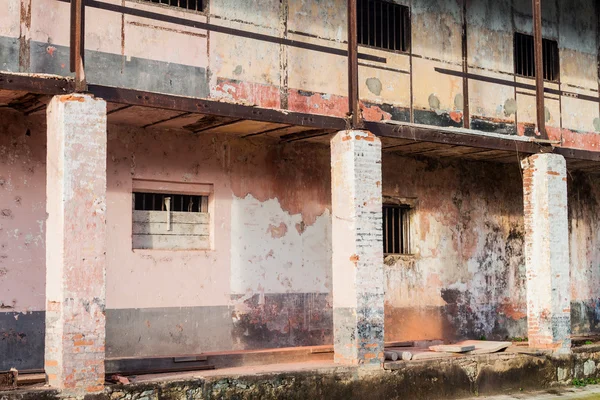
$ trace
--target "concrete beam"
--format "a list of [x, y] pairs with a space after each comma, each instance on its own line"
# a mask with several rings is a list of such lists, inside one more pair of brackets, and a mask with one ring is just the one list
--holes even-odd
[[102, 391], [104, 382], [105, 334], [106, 211], [106, 160], [107, 144], [106, 121], [106, 103], [87, 95], [63, 95], [52, 98], [47, 111], [47, 211], [48, 217], [46, 227], [46, 315], [45, 370], [49, 384], [72, 396]]

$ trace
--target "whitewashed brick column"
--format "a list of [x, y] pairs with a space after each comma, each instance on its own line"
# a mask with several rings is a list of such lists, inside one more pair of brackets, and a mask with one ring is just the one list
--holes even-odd
[[569, 253], [566, 162], [563, 156], [555, 154], [536, 154], [522, 161], [523, 171], [526, 269], [527, 281], [528, 330], [529, 346], [539, 348], [550, 348], [560, 351], [570, 351], [571, 341]]
[[46, 255], [46, 316], [45, 367], [48, 383], [70, 396], [103, 391], [105, 346], [105, 297], [106, 233], [105, 215], [106, 205], [106, 102], [87, 95], [63, 95], [52, 98], [47, 111], [47, 194]]
[[381, 165], [381, 141], [368, 131], [351, 130], [339, 132], [331, 141], [332, 182], [332, 238], [334, 343], [335, 361], [342, 364], [379, 365], [383, 362], [384, 342], [384, 274], [383, 267]]

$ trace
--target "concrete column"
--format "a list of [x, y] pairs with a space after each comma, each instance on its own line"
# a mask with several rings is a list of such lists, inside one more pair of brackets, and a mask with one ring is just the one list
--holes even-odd
[[383, 362], [384, 342], [384, 273], [383, 268], [381, 164], [381, 141], [368, 131], [341, 131], [331, 140], [332, 184], [332, 237], [334, 348], [336, 362], [342, 364], [379, 365]]
[[47, 112], [47, 205], [46, 244], [46, 314], [45, 367], [48, 383], [69, 395], [77, 395], [102, 391], [104, 382], [105, 333], [105, 298], [106, 232], [105, 214], [106, 208], [106, 102], [89, 96], [76, 94], [56, 96], [50, 102]]
[[523, 171], [526, 270], [527, 280], [528, 330], [529, 346], [539, 348], [550, 348], [560, 351], [570, 351], [571, 341], [569, 253], [566, 162], [563, 156], [554, 154], [536, 154], [522, 161]]

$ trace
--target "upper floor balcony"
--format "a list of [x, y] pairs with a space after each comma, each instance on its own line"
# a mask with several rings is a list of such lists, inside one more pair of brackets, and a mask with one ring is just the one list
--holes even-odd
[[[358, 44], [358, 94], [364, 121], [392, 121], [409, 126], [466, 128], [475, 134], [491, 134], [514, 139], [528, 138], [558, 147], [596, 151], [600, 142], [600, 109], [598, 65], [598, 5], [592, 0], [542, 1], [541, 24], [543, 56], [542, 62], [544, 95], [542, 106], [536, 99], [534, 20], [531, 0], [357, 0], [356, 33]], [[84, 0], [81, 33], [86, 84], [128, 89], [315, 115], [345, 118], [349, 110], [348, 20], [347, 1], [291, 0]], [[73, 77], [70, 52], [74, 26], [71, 20], [70, 0], [5, 0], [0, 3], [0, 72], [40, 74]], [[538, 130], [539, 123], [545, 124], [545, 129]]]

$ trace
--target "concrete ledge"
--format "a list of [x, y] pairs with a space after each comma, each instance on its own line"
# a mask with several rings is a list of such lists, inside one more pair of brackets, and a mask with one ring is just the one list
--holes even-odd
[[[210, 399], [375, 399], [455, 399], [481, 395], [505, 394], [544, 389], [570, 384], [572, 379], [599, 377], [600, 351], [592, 351], [557, 356], [549, 355], [535, 356], [512, 353], [503, 353], [475, 356], [463, 356], [432, 360], [386, 363], [386, 369], [373, 368], [341, 367], [331, 364], [304, 363], [237, 368], [181, 374], [161, 375], [138, 377], [138, 381], [126, 386], [118, 385], [107, 387], [102, 394], [84, 397], [89, 400]], [[8, 392], [0, 392], [0, 400], [58, 399], [60, 395], [56, 391], [38, 388]]]

